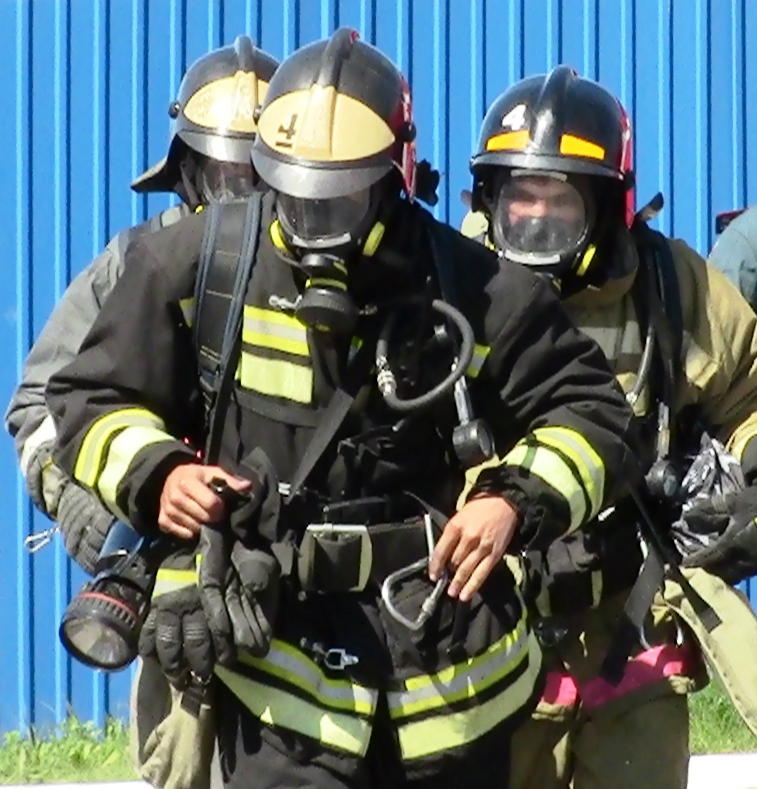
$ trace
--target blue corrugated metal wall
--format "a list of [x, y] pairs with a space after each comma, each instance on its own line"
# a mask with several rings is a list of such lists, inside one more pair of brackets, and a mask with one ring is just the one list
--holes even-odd
[[[205, 52], [245, 31], [279, 58], [341, 25], [352, 25], [398, 63], [414, 88], [420, 155], [431, 159], [444, 173], [438, 215], [457, 224], [464, 213], [458, 194], [470, 184], [467, 165], [486, 106], [513, 80], [565, 61], [618, 93], [636, 126], [636, 155], [640, 200], [661, 189], [667, 197], [659, 228], [688, 240], [703, 254], [711, 247], [713, 212], [757, 201], [757, 137], [746, 135], [747, 121], [755, 121], [757, 68], [757, 3], [744, 0], [230, 0], [14, 0], [0, 3], [0, 47], [7, 64], [0, 72], [0, 91], [8, 111], [3, 113], [0, 182], [5, 208], [0, 214], [0, 236], [5, 263], [0, 269], [0, 403], [7, 403], [27, 352], [71, 276], [85, 266], [115, 232], [166, 206], [167, 198], [135, 196], [128, 190], [129, 179], [163, 155], [168, 125], [167, 109], [186, 65]], [[57, 624], [70, 593], [84, 578], [68, 564], [59, 543], [32, 558], [22, 549], [24, 536], [47, 525], [31, 508], [22, 487], [10, 439], [0, 439], [0, 499], [8, 504], [0, 529], [0, 730], [59, 721], [71, 706], [79, 716], [101, 722], [105, 713], [125, 713], [129, 672], [106, 679], [71, 663], [57, 642]]]

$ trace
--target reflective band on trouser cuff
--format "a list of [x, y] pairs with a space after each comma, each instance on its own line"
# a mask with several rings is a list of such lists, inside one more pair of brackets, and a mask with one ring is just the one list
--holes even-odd
[[307, 736], [327, 746], [359, 756], [364, 756], [368, 747], [377, 701], [378, 692], [354, 683], [348, 679], [333, 679], [326, 676], [316, 664], [294, 646], [278, 639], [273, 639], [269, 653], [263, 658], [255, 658], [246, 654], [241, 655], [239, 666], [234, 671], [216, 666], [217, 675], [252, 713], [265, 724], [285, 728]]
[[598, 514], [603, 504], [605, 484], [605, 469], [603, 461], [586, 439], [577, 431], [561, 426], [549, 426], [542, 428], [537, 428], [533, 433], [539, 443], [549, 446], [561, 452], [571, 460], [580, 475], [582, 484], [590, 503], [590, 510], [587, 519], [592, 519]]
[[198, 572], [195, 570], [185, 570], [165, 568], [160, 568], [156, 575], [156, 579], [152, 595], [152, 599], [164, 594], [180, 590], [184, 588], [196, 586], [198, 581]]
[[165, 429], [165, 424], [161, 419], [151, 412], [142, 408], [127, 408], [113, 411], [97, 419], [88, 430], [79, 450], [74, 471], [74, 477], [87, 487], [94, 488], [103, 464], [103, 453], [114, 434], [128, 427], [145, 427], [161, 431]]
[[254, 346], [271, 349], [298, 356], [310, 357], [307, 341], [307, 329], [303, 323], [294, 318], [276, 311], [268, 310], [250, 306], [244, 306], [244, 313], [242, 339], [244, 343]]
[[239, 382], [242, 387], [266, 395], [278, 397], [307, 405], [312, 401], [313, 373], [310, 367], [279, 359], [268, 358], [242, 351], [240, 362]]
[[20, 466], [22, 474], [26, 479], [29, 464], [33, 456], [41, 446], [54, 440], [56, 436], [56, 428], [52, 417], [49, 413], [36, 429], [29, 436], [24, 443], [20, 459]]
[[396, 723], [403, 761], [410, 761], [434, 755], [475, 741], [523, 709], [532, 697], [541, 667], [542, 653], [534, 633], [527, 629], [525, 616], [515, 629], [494, 644], [484, 653], [433, 675], [426, 675], [405, 681], [405, 691], [388, 693], [390, 715]]
[[127, 427], [115, 436], [108, 446], [102, 470], [97, 479], [96, 490], [102, 500], [110, 510], [120, 518], [128, 522], [128, 516], [120, 510], [117, 500], [119, 487], [127, 473], [136, 455], [142, 450], [148, 446], [160, 443], [177, 441], [173, 437], [153, 427]]
[[688, 675], [697, 669], [700, 664], [697, 649], [694, 644], [685, 644], [680, 647], [664, 644], [648, 650], [628, 660], [621, 682], [615, 687], [600, 676], [578, 684], [581, 701], [588, 707], [596, 708], [647, 685], [673, 676]]
[[545, 446], [530, 446], [520, 440], [503, 459], [502, 465], [517, 467], [538, 477], [565, 499], [569, 507], [571, 519], [568, 534], [585, 523], [588, 510], [587, 495], [577, 476], [569, 464], [555, 451]]
[[466, 375], [471, 378], [476, 378], [479, 374], [482, 367], [491, 349], [487, 346], [476, 344], [474, 347], [473, 357], [466, 371]]

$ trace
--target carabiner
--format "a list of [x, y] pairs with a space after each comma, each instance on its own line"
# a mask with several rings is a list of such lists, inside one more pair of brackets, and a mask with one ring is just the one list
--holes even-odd
[[32, 534], [26, 537], [24, 541], [24, 546], [29, 553], [33, 554], [40, 550], [50, 543], [59, 530], [59, 525], [56, 524], [52, 527]]
[[425, 557], [388, 575], [383, 582], [381, 589], [381, 596], [388, 612], [396, 621], [415, 632], [421, 629], [433, 613], [449, 581], [449, 576], [445, 573], [439, 578], [433, 589], [423, 602], [418, 616], [412, 620], [403, 615], [394, 605], [391, 598], [394, 585], [399, 581], [403, 580], [420, 571], [425, 570], [429, 563], [429, 558]]

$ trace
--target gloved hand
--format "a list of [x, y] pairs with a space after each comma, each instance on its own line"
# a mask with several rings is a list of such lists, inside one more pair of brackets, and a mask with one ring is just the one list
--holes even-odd
[[280, 569], [278, 562], [272, 554], [257, 548], [248, 548], [236, 536], [223, 529], [206, 526], [201, 529], [199, 550], [202, 556], [199, 574], [200, 597], [205, 612], [218, 661], [222, 665], [232, 665], [236, 659], [238, 649], [243, 649], [256, 656], [264, 656], [269, 651], [275, 619], [278, 612]]
[[708, 544], [685, 557], [682, 562], [683, 566], [700, 567], [722, 578], [728, 583], [735, 584], [757, 573], [757, 488], [749, 487], [740, 491], [723, 495], [719, 494], [694, 505], [685, 513], [684, 520], [691, 531], [700, 536], [709, 536]]
[[140, 635], [139, 652], [143, 657], [150, 656], [156, 658], [165, 674], [174, 686], [180, 689], [184, 688], [193, 676], [204, 683], [211, 677], [215, 661], [215, 656], [207, 620], [200, 599], [194, 553], [186, 551], [173, 554], [165, 559], [158, 571], [150, 610]]
[[57, 511], [57, 519], [64, 542], [66, 553], [72, 558], [90, 575], [94, 574], [100, 552], [106, 537], [115, 520], [114, 515], [104, 507], [93, 493], [67, 479], [59, 497]]

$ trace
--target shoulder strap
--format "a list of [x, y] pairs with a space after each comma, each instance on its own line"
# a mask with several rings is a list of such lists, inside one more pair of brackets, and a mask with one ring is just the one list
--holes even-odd
[[226, 204], [212, 204], [207, 210], [209, 214], [201, 248], [199, 269], [195, 289], [195, 302], [194, 337], [201, 384], [206, 410], [208, 429], [205, 457], [207, 463], [216, 462], [224, 413], [227, 406], [240, 347], [241, 328], [245, 295], [255, 261], [260, 232], [261, 206], [261, 194], [255, 193], [249, 199]]
[[338, 431], [371, 370], [378, 329], [374, 326], [363, 339], [363, 343], [349, 362], [341, 385], [335, 390], [326, 406], [319, 415], [319, 419], [308, 444], [292, 477], [289, 490], [286, 496], [286, 503], [291, 502], [299, 492], [317, 463]]
[[665, 390], [654, 393], [658, 399], [668, 401], [672, 398], [680, 371], [680, 360], [683, 337], [683, 322], [680, 290], [671, 249], [667, 240], [662, 234], [639, 222], [633, 230], [639, 257], [639, 272], [634, 286], [633, 297], [640, 320], [653, 323], [656, 334], [657, 342], [658, 370], [663, 373], [663, 379], [656, 382]]

